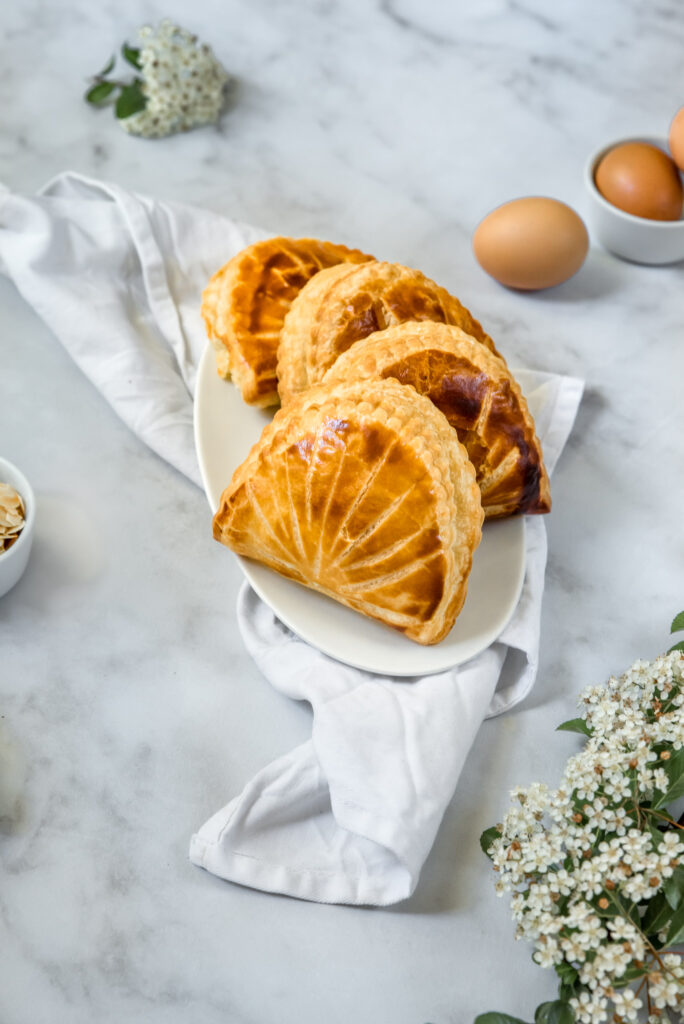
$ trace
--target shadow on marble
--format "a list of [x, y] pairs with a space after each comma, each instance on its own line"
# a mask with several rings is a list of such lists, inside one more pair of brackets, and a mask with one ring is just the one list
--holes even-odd
[[[8, 837], [18, 835], [22, 832], [24, 823], [26, 819], [24, 807], [21, 801], [17, 799], [12, 807], [4, 810], [0, 806], [0, 836]], [[4, 800], [3, 796], [0, 793], [0, 803]]]
[[567, 442], [567, 447], [572, 450], [580, 449], [594, 442], [599, 422], [611, 411], [611, 404], [606, 394], [598, 388], [586, 384], [579, 407], [574, 425]]
[[576, 302], [600, 302], [608, 296], [625, 290], [625, 282], [620, 270], [620, 261], [603, 250], [590, 248], [586, 261], [580, 271], [567, 281], [555, 287], [533, 293], [535, 300], [545, 304]]
[[240, 104], [243, 98], [245, 91], [244, 84], [240, 78], [231, 75], [224, 92], [224, 103], [219, 120], [216, 126], [216, 133], [223, 136], [229, 134], [230, 130], [227, 123], [230, 119], [230, 116]]
[[25, 761], [19, 746], [6, 724], [1, 719], [5, 716], [0, 715], [0, 835], [8, 836], [19, 832], [25, 817], [22, 795], [26, 776]]
[[105, 555], [102, 544], [92, 520], [77, 503], [62, 495], [43, 493], [37, 495], [37, 505], [35, 549], [32, 553], [27, 572], [33, 574], [40, 572], [42, 589], [57, 589], [66, 585], [90, 583], [99, 576], [105, 563]]

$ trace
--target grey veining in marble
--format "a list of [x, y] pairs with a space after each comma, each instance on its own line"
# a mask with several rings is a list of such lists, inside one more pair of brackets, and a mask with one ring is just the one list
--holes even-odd
[[[529, 1019], [536, 1004], [553, 993], [553, 981], [512, 938], [512, 926], [477, 844], [478, 833], [502, 813], [510, 786], [540, 778], [552, 782], [577, 740], [551, 731], [573, 712], [576, 691], [666, 647], [668, 618], [684, 604], [684, 454], [681, 382], [684, 377], [684, 267], [645, 268], [620, 262], [594, 245], [583, 270], [564, 286], [540, 295], [511, 294], [484, 275], [471, 256], [469, 236], [482, 214], [519, 194], [551, 194], [583, 210], [581, 177], [585, 156], [605, 140], [643, 132], [662, 135], [684, 96], [681, 74], [684, 12], [677, 0], [544, 3], [540, 0], [346, 0], [178, 0], [90, 4], [81, 0], [15, 0], [0, 7], [0, 182], [28, 193], [65, 168], [93, 174], [138, 191], [200, 204], [284, 233], [330, 237], [420, 268], [454, 290], [483, 321], [510, 362], [584, 376], [588, 385], [576, 428], [554, 477], [540, 671], [536, 689], [516, 712], [483, 726], [414, 898], [392, 909], [377, 911], [311, 905], [226, 885], [188, 864], [190, 832], [265, 763], [310, 735], [310, 712], [271, 691], [242, 648], [233, 616], [240, 571], [214, 552], [205, 497], [131, 436], [9, 284], [0, 278], [0, 450], [30, 476], [40, 502], [35, 549], [25, 579], [0, 604], [0, 770], [11, 759], [0, 796], [0, 1016], [1, 1024], [193, 1024], [376, 1024], [470, 1024], [476, 1013], [497, 1007]], [[155, 143], [131, 138], [80, 99], [88, 78], [137, 24], [169, 15], [206, 37], [236, 79], [229, 110], [219, 127]]]

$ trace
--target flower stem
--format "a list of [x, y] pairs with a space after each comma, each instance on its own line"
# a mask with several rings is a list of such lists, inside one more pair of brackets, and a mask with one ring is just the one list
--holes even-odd
[[666, 822], [674, 827], [684, 831], [684, 826], [667, 815], [659, 812], [651, 808], [646, 807], [642, 805], [641, 810], [646, 813], [651, 814]]

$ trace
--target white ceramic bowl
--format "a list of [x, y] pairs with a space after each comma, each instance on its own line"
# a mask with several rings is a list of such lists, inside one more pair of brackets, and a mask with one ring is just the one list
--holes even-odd
[[0, 554], [0, 598], [8, 592], [19, 581], [25, 570], [32, 546], [35, 518], [35, 499], [33, 491], [26, 477], [8, 460], [0, 458], [0, 481], [8, 484], [16, 490], [24, 502], [26, 518], [24, 527], [14, 544], [6, 551]]
[[602, 245], [617, 256], [634, 262], [648, 264], [664, 264], [684, 260], [684, 214], [676, 221], [657, 221], [639, 217], [626, 213], [610, 203], [600, 194], [595, 184], [595, 171], [601, 159], [608, 151], [621, 144], [629, 142], [640, 142], [649, 143], [667, 152], [667, 142], [664, 138], [646, 137], [637, 137], [616, 140], [604, 146], [590, 157], [585, 167], [585, 186], [589, 197], [591, 226]]

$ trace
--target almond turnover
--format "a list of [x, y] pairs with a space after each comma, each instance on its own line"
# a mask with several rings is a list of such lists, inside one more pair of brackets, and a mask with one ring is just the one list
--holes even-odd
[[446, 419], [427, 398], [393, 380], [377, 380], [370, 389], [367, 382], [347, 381], [312, 388], [276, 414], [222, 495], [214, 521], [214, 536], [237, 553], [260, 561], [280, 573], [405, 633], [409, 638], [423, 644], [435, 644], [447, 635], [463, 605], [474, 550], [480, 542], [483, 513], [473, 465]]

